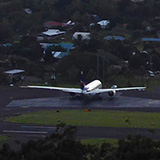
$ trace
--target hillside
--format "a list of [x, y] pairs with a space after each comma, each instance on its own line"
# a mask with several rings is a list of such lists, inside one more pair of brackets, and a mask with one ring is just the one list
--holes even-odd
[[[0, 57], [3, 62], [0, 66], [1, 72], [7, 69], [14, 68], [15, 66], [11, 65], [13, 67], [5, 67], [16, 61], [16, 68], [17, 67], [25, 69], [29, 75], [35, 75], [45, 80], [44, 72], [50, 74], [55, 71], [60, 80], [66, 78], [73, 77], [67, 81], [77, 81], [80, 70], [84, 70], [87, 76], [87, 80], [97, 77], [104, 80], [112, 81], [117, 76], [123, 75], [127, 79], [133, 79], [134, 75], [145, 76], [148, 70], [159, 71], [160, 69], [160, 60], [159, 39], [145, 40], [144, 42], [141, 38], [159, 38], [160, 33], [159, 29], [160, 23], [160, 14], [159, 10], [160, 6], [160, 2], [155, 0], [134, 1], [124, 0], [76, 0], [22, 0], [1, 0], [0, 5], [0, 45]], [[60, 46], [58, 50], [52, 47], [48, 48], [45, 55], [43, 53], [43, 49], [39, 43], [47, 43], [58, 44], [62, 42], [74, 44], [74, 49], [70, 51], [70, 55], [65, 57], [59, 61], [52, 57], [51, 53], [53, 50], [60, 51], [64, 51]], [[37, 36], [48, 29], [58, 29], [65, 32], [63, 36], [45, 40], [37, 41]], [[80, 37], [76, 40], [71, 39], [74, 32], [90, 32], [90, 40], [86, 40], [82, 41]], [[48, 28], [45, 24], [51, 21], [57, 24], [66, 24], [72, 22], [72, 26], [61, 25], [53, 26]], [[102, 20], [107, 20], [109, 23], [105, 28], [98, 24]], [[44, 59], [45, 64], [40, 62], [39, 59]], [[11, 44], [11, 48], [7, 46], [3, 44]], [[118, 41], [114, 38], [118, 36]], [[5, 61], [7, 64], [3, 65]]]

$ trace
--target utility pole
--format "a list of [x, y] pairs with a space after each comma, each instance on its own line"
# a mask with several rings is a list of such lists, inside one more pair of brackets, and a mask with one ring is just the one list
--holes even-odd
[[97, 79], [99, 79], [99, 55], [97, 55]]
[[[104, 50], [98, 50], [97, 59], [97, 76], [98, 80], [99, 78], [103, 78], [102, 79], [103, 84], [105, 80], [105, 63], [104, 54]], [[101, 77], [100, 75], [100, 70], [102, 73]], [[100, 61], [101, 59], [102, 61], [103, 62]]]
[[105, 64], [104, 57], [103, 58], [103, 73], [102, 71], [103, 75], [103, 85], [105, 82], [105, 69], [104, 68]]

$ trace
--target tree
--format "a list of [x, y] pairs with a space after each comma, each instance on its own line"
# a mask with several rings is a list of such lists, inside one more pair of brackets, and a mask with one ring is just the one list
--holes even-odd
[[21, 41], [20, 43], [22, 48], [25, 49], [23, 48], [28, 48], [28, 50], [31, 50], [29, 51], [33, 53], [29, 54], [28, 53], [28, 58], [30, 58], [34, 60], [40, 59], [42, 56], [42, 49], [39, 43], [36, 39], [36, 37], [28, 36], [24, 36], [21, 40]]
[[53, 62], [54, 61], [54, 57], [53, 57], [52, 53], [54, 46], [50, 47], [48, 47], [45, 52], [44, 59], [46, 62]]
[[160, 57], [158, 53], [154, 52], [154, 54], [152, 56], [152, 61], [153, 65], [152, 65], [154, 70], [157, 71], [159, 71], [160, 69]]
[[[135, 159], [140, 160], [144, 159], [148, 160], [152, 159], [156, 159], [158, 158], [157, 155], [158, 151], [160, 153], [157, 149], [156, 144], [152, 139], [141, 136], [127, 136], [129, 137], [125, 140], [119, 140], [119, 145], [116, 157], [120, 158], [118, 159], [121, 160], [129, 160], [127, 159], [133, 160]], [[155, 153], [157, 154], [154, 154]]]
[[4, 21], [5, 22], [1, 22], [0, 25], [0, 43], [11, 42], [13, 37], [13, 33], [10, 25], [8, 22]]
[[[78, 82], [79, 78], [79, 75], [80, 71], [85, 71], [86, 76], [90, 70], [96, 70], [96, 65], [95, 67], [96, 61], [96, 55], [95, 55], [91, 52], [74, 51], [69, 55], [64, 57], [56, 66], [56, 70], [59, 74], [60, 73], [64, 80], [65, 77], [67, 82], [68, 80], [68, 74], [73, 79], [68, 81], [72, 82]], [[86, 81], [90, 81], [91, 79], [86, 79]], [[92, 79], [93, 79], [95, 78], [93, 74], [92, 77], [93, 75]], [[71, 74], [71, 73], [73, 73], [72, 77]], [[77, 72], [77, 76], [76, 74]], [[76, 77], [73, 77], [74, 76]]]

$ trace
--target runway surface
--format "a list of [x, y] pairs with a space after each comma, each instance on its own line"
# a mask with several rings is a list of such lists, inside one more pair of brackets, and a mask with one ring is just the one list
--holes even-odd
[[104, 96], [103, 94], [102, 100], [96, 100], [92, 99], [88, 100], [68, 99], [70, 98], [66, 96], [62, 97], [58, 97], [42, 98], [31, 99], [15, 100], [11, 101], [6, 107], [30, 107], [34, 108], [36, 107], [40, 107], [63, 108], [67, 108], [71, 109], [80, 108], [95, 108], [99, 109], [118, 108], [156, 108], [160, 107], [160, 100], [148, 99], [143, 98], [129, 97], [122, 96], [119, 94], [121, 93], [117, 94], [115, 98], [108, 98], [108, 96], [106, 95]]
[[[79, 126], [78, 125], [77, 130], [78, 128], [77, 137], [81, 139], [87, 138], [91, 139], [90, 138], [94, 139], [95, 137], [96, 139], [103, 138], [113, 138], [118, 139], [127, 138], [128, 135], [142, 135], [153, 138], [154, 139], [160, 139], [160, 129], [150, 129], [130, 128], [121, 128], [103, 127], [99, 127], [83, 126]], [[22, 143], [25, 139], [31, 138], [29, 139], [37, 138], [35, 139], [45, 137], [53, 133], [57, 133], [56, 128], [56, 126], [46, 125], [35, 125], [29, 124], [31, 125], [23, 124], [7, 123], [1, 122], [0, 125], [1, 125], [0, 132], [2, 134], [9, 135], [7, 136], [13, 137], [11, 136], [18, 137], [22, 137], [23, 135], [23, 139]]]

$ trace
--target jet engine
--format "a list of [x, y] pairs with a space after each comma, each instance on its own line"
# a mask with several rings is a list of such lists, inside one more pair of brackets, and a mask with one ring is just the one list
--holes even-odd
[[111, 91], [109, 93], [108, 91], [108, 95], [111, 97], [114, 97], [116, 93], [116, 91]]
[[[108, 95], [111, 97], [115, 96], [116, 92], [115, 90], [108, 92]], [[111, 89], [116, 89], [117, 87], [117, 85], [113, 85], [112, 87], [111, 85]]]

